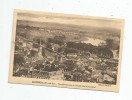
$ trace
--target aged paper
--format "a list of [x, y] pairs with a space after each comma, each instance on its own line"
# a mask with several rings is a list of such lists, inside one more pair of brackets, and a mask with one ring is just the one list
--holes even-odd
[[106, 18], [94, 17], [75, 15], [52, 13], [35, 12], [31, 11], [15, 10], [14, 13], [14, 19], [13, 30], [12, 43], [10, 64], [9, 83], [27, 84], [38, 85], [51, 86], [71, 88], [98, 90], [118, 92], [119, 90], [120, 75], [121, 59], [122, 50], [123, 30], [124, 20], [120, 19]]

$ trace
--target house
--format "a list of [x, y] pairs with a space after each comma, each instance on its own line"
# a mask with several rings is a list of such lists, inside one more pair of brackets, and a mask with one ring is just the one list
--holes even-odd
[[51, 42], [52, 49], [53, 51], [57, 51], [58, 49], [59, 47], [60, 49], [60, 45], [52, 43]]
[[115, 77], [117, 75], [117, 71], [113, 71], [107, 70], [107, 74], [111, 76], [111, 77]]
[[77, 54], [75, 53], [70, 53], [66, 55], [68, 56], [66, 57], [72, 58], [76, 58], [77, 56]]
[[104, 74], [103, 79], [104, 82], [113, 83], [115, 82], [114, 78], [113, 78], [109, 75], [108, 74]]
[[117, 54], [118, 50], [112, 50], [113, 54], [113, 58], [116, 59], [120, 58], [119, 57], [119, 55], [118, 52]]
[[118, 60], [112, 59], [108, 59], [106, 62], [106, 64], [110, 67], [117, 67], [118, 65]]
[[24, 41], [22, 44], [22, 47], [26, 47], [27, 45]]
[[47, 56], [46, 60], [47, 58], [47, 62], [48, 61], [51, 63], [53, 63], [55, 59], [53, 56]]

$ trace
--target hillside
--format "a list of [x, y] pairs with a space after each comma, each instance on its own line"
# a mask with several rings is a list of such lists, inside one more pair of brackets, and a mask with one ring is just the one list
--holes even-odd
[[64, 35], [66, 36], [68, 40], [85, 40], [86, 37], [96, 38], [100, 39], [105, 40], [108, 38], [111, 38], [117, 41], [119, 41], [120, 34], [120, 30], [119, 30], [112, 28], [95, 27], [83, 26], [75, 25], [71, 25], [55, 23], [41, 22], [43, 23], [37, 22], [26, 21], [18, 20], [17, 23], [17, 30], [20, 34], [21, 32], [23, 33], [25, 32], [31, 35], [36, 36], [44, 37], [48, 35], [51, 37], [52, 36], [57, 35], [59, 34]]

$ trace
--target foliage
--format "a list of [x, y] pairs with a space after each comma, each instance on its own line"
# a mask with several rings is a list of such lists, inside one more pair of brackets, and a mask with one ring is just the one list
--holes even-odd
[[14, 64], [16, 65], [17, 64], [22, 65], [20, 64], [25, 63], [25, 59], [24, 59], [23, 55], [19, 54], [15, 54], [14, 57]]
[[112, 49], [113, 45], [113, 39], [106, 39], [106, 47], [110, 49]]
[[48, 38], [47, 42], [49, 43], [53, 43], [61, 45], [63, 45], [66, 38], [65, 35], [59, 36], [55, 35], [57, 36], [54, 36], [54, 38]]

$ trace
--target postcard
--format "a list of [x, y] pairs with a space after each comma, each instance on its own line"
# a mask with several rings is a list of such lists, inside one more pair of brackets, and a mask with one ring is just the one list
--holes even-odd
[[39, 85], [55, 87], [60, 87], [81, 89], [96, 90], [108, 91], [115, 92], [119, 92], [120, 75], [122, 50], [123, 38], [124, 20], [122, 19], [109, 18], [88, 16], [77, 15], [56, 13], [42, 12], [31, 11], [15, 10], [14, 13], [14, 18], [13, 29], [11, 53], [10, 66], [9, 79], [9, 83]]

